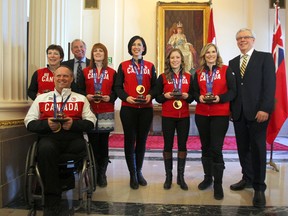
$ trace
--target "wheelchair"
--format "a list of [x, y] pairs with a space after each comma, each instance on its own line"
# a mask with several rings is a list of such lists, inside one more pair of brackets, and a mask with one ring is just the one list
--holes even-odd
[[[91, 210], [92, 193], [96, 190], [97, 179], [95, 159], [93, 153], [92, 146], [86, 140], [86, 151], [84, 152], [84, 156], [78, 157], [82, 154], [76, 155], [64, 155], [66, 154], [61, 155], [61, 161], [58, 165], [59, 169], [60, 179], [61, 181], [61, 176], [65, 175], [65, 173], [72, 173], [74, 178], [78, 175], [77, 181], [73, 181], [74, 186], [70, 187], [62, 183], [62, 191], [66, 191], [75, 187], [77, 190], [79, 204], [77, 207], [73, 207], [72, 211], [76, 211], [83, 207], [85, 208], [84, 201], [86, 201], [86, 209], [88, 214], [90, 214]], [[36, 216], [36, 209], [38, 205], [44, 206], [45, 202], [44, 197], [44, 187], [39, 170], [37, 160], [37, 141], [35, 141], [30, 147], [27, 154], [26, 159], [25, 169], [24, 192], [25, 199], [28, 204], [30, 209], [27, 216]]]

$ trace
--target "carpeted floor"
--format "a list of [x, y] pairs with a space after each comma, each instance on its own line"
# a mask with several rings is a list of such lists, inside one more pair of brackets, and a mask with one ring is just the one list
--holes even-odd
[[[148, 136], [146, 147], [148, 149], [163, 149], [163, 136]], [[110, 148], [123, 148], [124, 146], [124, 135], [122, 134], [112, 134], [110, 137], [109, 144]], [[201, 150], [201, 146], [199, 137], [197, 136], [189, 136], [188, 140], [187, 145], [188, 150]], [[225, 138], [223, 150], [237, 150], [236, 142], [234, 136], [228, 136]], [[277, 151], [286, 151], [288, 150], [288, 146], [283, 145], [278, 143], [274, 143], [274, 150]], [[174, 141], [174, 148], [177, 148], [177, 136], [175, 136]], [[267, 150], [270, 150], [271, 146], [267, 144]]]

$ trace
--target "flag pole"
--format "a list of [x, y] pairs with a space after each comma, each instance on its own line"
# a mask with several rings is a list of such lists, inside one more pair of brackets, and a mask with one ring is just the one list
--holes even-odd
[[[279, 172], [279, 170], [275, 162], [273, 162], [273, 155], [274, 145], [274, 141], [271, 143], [270, 156], [269, 162], [265, 163], [271, 166], [273, 171], [274, 170], [276, 170], [274, 171]], [[276, 0], [274, 4], [274, 8], [276, 9], [277, 7], [277, 15], [275, 12], [275, 16], [276, 16], [275, 19], [276, 20], [278, 20], [278, 9], [279, 0]], [[274, 28], [278, 27], [275, 24]]]

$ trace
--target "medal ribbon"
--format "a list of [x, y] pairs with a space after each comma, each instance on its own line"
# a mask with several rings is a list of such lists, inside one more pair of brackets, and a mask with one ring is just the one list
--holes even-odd
[[[94, 89], [95, 93], [97, 91], [101, 91], [102, 87], [102, 85], [105, 73], [105, 69], [103, 68], [101, 72], [100, 77], [99, 79], [97, 78], [96, 69], [97, 68], [93, 68], [93, 72], [94, 84]], [[99, 82], [97, 84], [97, 80], [99, 80]]]
[[178, 91], [182, 92], [182, 74], [179, 74], [178, 85], [177, 84], [176, 79], [177, 79], [174, 73], [172, 78], [173, 82], [174, 88], [176, 90], [180, 90]]
[[135, 62], [135, 60], [136, 59], [132, 58], [132, 64], [134, 71], [135, 71], [138, 85], [142, 85], [143, 79], [143, 73], [144, 63], [143, 59], [141, 60], [140, 65], [140, 73], [137, 66]]
[[[58, 117], [57, 116], [57, 110], [58, 112], [57, 103], [56, 96], [54, 93], [54, 102], [53, 100], [54, 104], [54, 118]], [[65, 106], [71, 95], [71, 94], [69, 95], [68, 96], [64, 102], [63, 101], [63, 96], [62, 98], [62, 102], [61, 100], [62, 106], [60, 108], [59, 112], [62, 113], [65, 107]]]
[[215, 67], [212, 72], [212, 74], [213, 75], [209, 76], [209, 71], [208, 69], [205, 73], [206, 79], [206, 83], [207, 93], [212, 93], [213, 84], [216, 73], [217, 68]]

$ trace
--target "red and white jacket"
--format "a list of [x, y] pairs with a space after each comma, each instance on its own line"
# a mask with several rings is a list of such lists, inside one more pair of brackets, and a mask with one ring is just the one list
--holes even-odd
[[[110, 101], [108, 102], [101, 101], [100, 103], [95, 103], [91, 100], [90, 104], [94, 112], [95, 113], [114, 112], [114, 101], [116, 100], [116, 96], [114, 92], [113, 91], [114, 77], [116, 72], [113, 68], [107, 67], [105, 71], [105, 73], [102, 84], [102, 88], [101, 90], [103, 95], [109, 95], [110, 97]], [[94, 82], [93, 69], [89, 67], [85, 67], [87, 68], [83, 69], [83, 73], [85, 81], [86, 94], [93, 94], [94, 96], [95, 91], [94, 86]], [[96, 80], [99, 81], [99, 80], [100, 79]]]
[[[156, 97], [156, 101], [160, 103], [162, 103], [162, 116], [166, 117], [177, 118], [185, 118], [190, 116], [189, 109], [189, 103], [191, 103], [194, 99], [193, 97], [192, 78], [191, 74], [187, 72], [184, 72], [182, 76], [182, 87], [181, 91], [187, 93], [189, 95], [187, 99], [179, 99], [182, 103], [182, 107], [179, 109], [175, 109], [173, 106], [175, 99], [165, 99], [164, 94], [168, 92], [172, 92], [174, 90], [174, 86], [173, 81], [168, 81], [165, 74], [163, 73], [158, 77], [157, 84], [157, 91], [158, 93]], [[177, 85], [179, 78], [179, 74], [176, 79]]]
[[[90, 105], [88, 101], [85, 96], [71, 91], [71, 89], [63, 89], [60, 95], [56, 90], [46, 93], [40, 95], [35, 99], [30, 108], [24, 120], [25, 125], [29, 131], [37, 133], [42, 136], [52, 136], [61, 139], [65, 140], [72, 139], [76, 137], [83, 136], [83, 132], [89, 131], [95, 126], [96, 120], [95, 114], [91, 110]], [[47, 118], [54, 117], [54, 92], [56, 96], [57, 106], [61, 107], [66, 98], [70, 95], [70, 96], [65, 106], [63, 111], [65, 115], [73, 119], [73, 123], [69, 131], [63, 129], [58, 133], [53, 133], [48, 124]]]
[[48, 90], [51, 91], [53, 91], [55, 86], [54, 83], [53, 72], [52, 72], [47, 68], [40, 68], [42, 69], [38, 69], [37, 72], [38, 89], [38, 93], [42, 94], [43, 93]]
[[[220, 103], [199, 103], [199, 96], [207, 94], [206, 79], [206, 70], [200, 70], [196, 71], [196, 74], [194, 82], [194, 89], [196, 93], [195, 98], [197, 102], [196, 109], [195, 113], [200, 115], [209, 116], [226, 116], [230, 115], [230, 102], [235, 96], [236, 92], [236, 88], [235, 75], [228, 66], [224, 65], [220, 68], [218, 67], [216, 70], [216, 74], [213, 83], [212, 91], [214, 95], [218, 95], [220, 98]], [[230, 85], [230, 90], [229, 88]]]
[[[127, 102], [126, 103], [126, 98], [129, 96], [135, 97], [135, 99], [138, 95], [136, 88], [138, 84], [137, 80], [136, 73], [133, 68], [132, 62], [131, 60], [127, 60], [127, 61], [122, 62], [119, 66], [117, 74], [117, 78], [115, 86], [115, 89], [119, 98], [122, 100], [122, 106], [127, 106], [137, 108], [144, 108], [151, 107], [152, 109], [152, 99], [149, 103], [145, 104], [131, 104]], [[153, 94], [152, 90], [155, 84], [156, 79], [156, 75], [155, 68], [153, 64], [153, 63], [143, 60], [144, 62], [143, 75], [143, 79], [142, 84], [145, 88], [144, 97], [148, 94], [150, 94], [153, 99]]]

